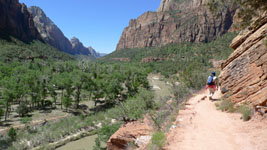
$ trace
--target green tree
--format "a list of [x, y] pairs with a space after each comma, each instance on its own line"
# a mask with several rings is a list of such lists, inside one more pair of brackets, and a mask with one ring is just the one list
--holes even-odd
[[12, 127], [12, 129], [11, 127], [8, 131], [8, 134], [9, 138], [13, 141], [15, 141], [17, 136], [16, 130]]
[[62, 102], [64, 106], [67, 110], [68, 112], [68, 108], [71, 106], [72, 102], [72, 99], [68, 96], [63, 96], [62, 98]]
[[79, 106], [79, 104], [81, 100], [81, 92], [84, 87], [85, 87], [85, 83], [87, 80], [88, 79], [87, 74], [86, 74], [79, 70], [75, 70], [72, 74], [73, 82], [74, 82], [73, 84], [75, 89], [75, 93], [74, 93], [76, 108], [80, 107]]
[[0, 121], [1, 119], [4, 114], [4, 110], [2, 109], [2, 105], [0, 105]]
[[29, 113], [30, 111], [26, 103], [22, 103], [17, 107], [16, 112], [22, 117], [23, 117]]
[[15, 98], [13, 91], [15, 90], [14, 88], [15, 84], [14, 80], [10, 78], [6, 77], [4, 80], [5, 89], [3, 91], [3, 97], [5, 108], [6, 109], [5, 112], [5, 120], [6, 122], [9, 112], [11, 103], [11, 101], [12, 103]]
[[48, 90], [48, 91], [52, 98], [53, 98], [53, 102], [56, 108], [57, 99], [57, 95], [58, 95], [55, 88], [55, 84], [53, 84], [53, 79], [52, 82], [51, 80], [47, 86]]

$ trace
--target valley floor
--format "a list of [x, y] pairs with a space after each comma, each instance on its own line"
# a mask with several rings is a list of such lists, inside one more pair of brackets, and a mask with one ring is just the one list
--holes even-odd
[[[267, 117], [263, 118], [260, 116], [255, 115], [250, 121], [244, 122], [241, 118], [240, 120], [241, 115], [234, 113], [227, 113], [216, 110], [215, 102], [211, 102], [206, 97], [204, 100], [204, 96], [208, 95], [207, 91], [202, 90], [193, 97], [186, 103], [185, 109], [180, 111], [175, 123], [176, 128], [171, 129], [167, 135], [167, 141], [165, 149], [168, 150], [267, 150]], [[221, 98], [218, 91], [214, 96], [214, 98]]]

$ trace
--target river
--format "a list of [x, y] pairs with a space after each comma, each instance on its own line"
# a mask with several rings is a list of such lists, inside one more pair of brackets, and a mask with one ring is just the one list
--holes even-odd
[[70, 142], [63, 146], [56, 149], [57, 150], [93, 150], [93, 146], [95, 145], [95, 140], [97, 137], [97, 135], [94, 135], [90, 136], [80, 139], [79, 140]]

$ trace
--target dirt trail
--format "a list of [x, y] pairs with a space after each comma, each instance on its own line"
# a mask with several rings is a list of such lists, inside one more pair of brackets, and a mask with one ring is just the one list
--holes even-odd
[[[198, 93], [187, 102], [185, 109], [180, 111], [178, 116], [175, 122], [176, 128], [171, 129], [167, 135], [167, 139], [166, 150], [267, 150], [267, 117], [263, 118], [259, 116], [255, 116], [251, 121], [245, 122], [240, 119], [241, 115], [239, 114], [227, 113], [216, 110], [215, 104], [207, 99], [203, 100], [200, 99], [207, 95], [207, 91], [202, 90]], [[218, 98], [221, 96], [216, 91], [214, 98]]]

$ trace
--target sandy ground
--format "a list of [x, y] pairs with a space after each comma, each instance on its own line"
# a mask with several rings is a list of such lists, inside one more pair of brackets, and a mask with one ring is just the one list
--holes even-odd
[[[185, 109], [180, 111], [175, 123], [176, 128], [171, 129], [167, 135], [167, 141], [165, 149], [168, 150], [267, 150], [267, 117], [264, 118], [260, 116], [255, 115], [250, 121], [245, 122], [240, 119], [241, 115], [234, 113], [228, 113], [217, 110], [215, 104], [206, 98], [207, 99], [202, 100], [200, 99], [209, 94], [204, 90], [198, 93], [187, 102]], [[214, 96], [214, 98], [221, 98], [218, 91]]]

